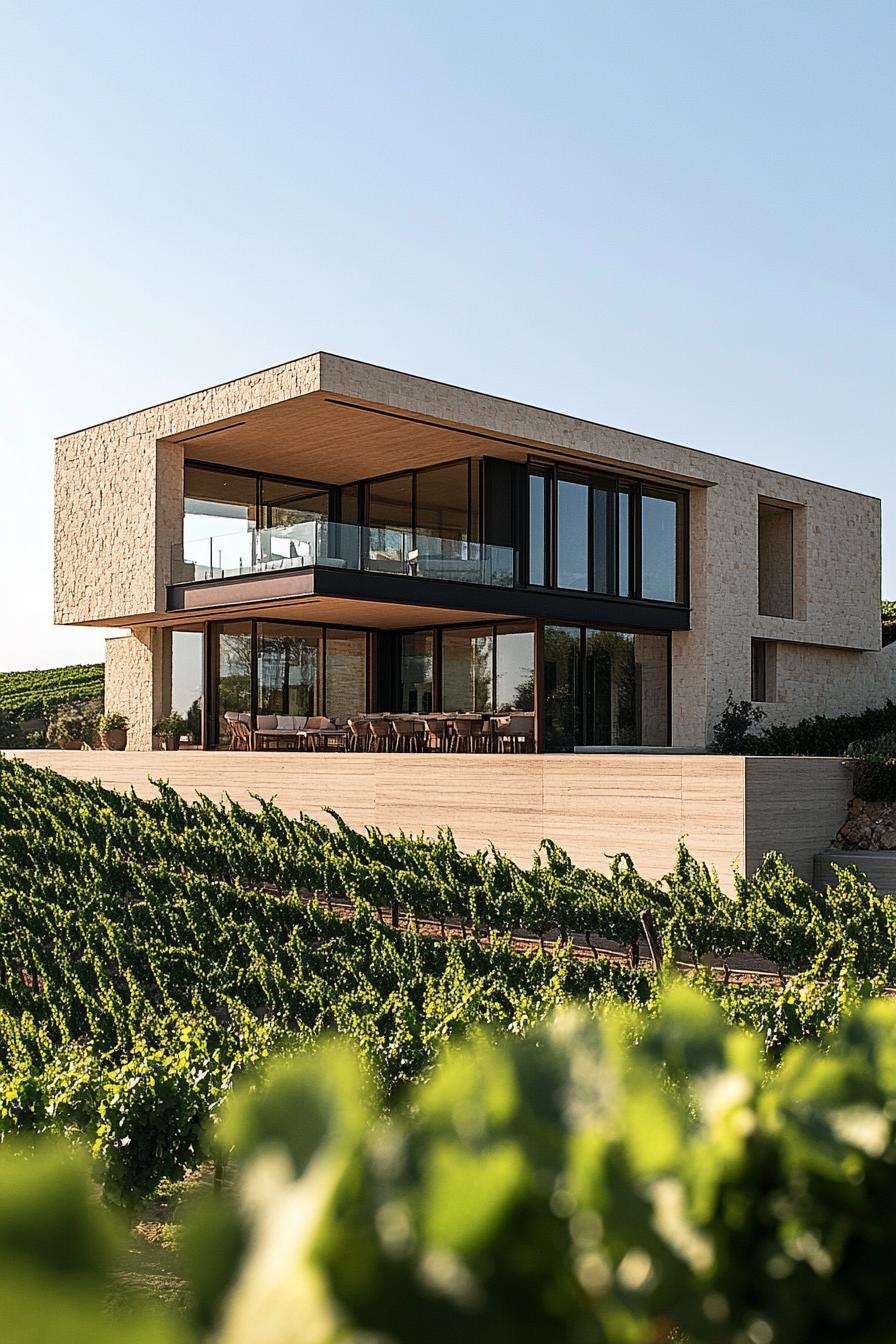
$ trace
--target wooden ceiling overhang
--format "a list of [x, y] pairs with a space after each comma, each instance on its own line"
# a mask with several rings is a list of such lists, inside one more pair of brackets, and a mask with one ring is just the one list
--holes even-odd
[[536, 458], [694, 488], [712, 485], [710, 480], [682, 476], [651, 463], [626, 461], [586, 450], [577, 450], [535, 440], [500, 435], [489, 430], [318, 391], [169, 437], [169, 441], [180, 444], [187, 459], [338, 486], [412, 468], [420, 468], [472, 456], [490, 456], [520, 461]]

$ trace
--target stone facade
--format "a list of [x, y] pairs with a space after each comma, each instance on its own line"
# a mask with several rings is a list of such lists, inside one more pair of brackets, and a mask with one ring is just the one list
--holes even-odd
[[165, 711], [163, 700], [165, 680], [162, 663], [165, 632], [155, 627], [141, 627], [129, 635], [106, 639], [105, 678], [105, 711], [124, 714], [130, 722], [128, 750], [145, 751], [153, 748], [152, 727]]
[[[676, 480], [689, 489], [691, 630], [673, 634], [673, 744], [684, 747], [703, 747], [731, 692], [736, 699], [751, 698], [751, 640], [777, 641], [776, 698], [765, 706], [771, 722], [792, 722], [809, 713], [856, 710], [896, 695], [896, 657], [880, 653], [880, 513], [878, 500], [674, 444], [323, 353], [307, 357], [64, 436], [56, 444], [55, 549], [55, 619], [60, 623], [124, 624], [145, 632], [163, 611], [171, 548], [181, 534], [184, 448], [165, 439], [319, 391], [542, 447], [587, 455], [598, 465]], [[794, 616], [759, 615], [758, 542], [760, 501], [781, 503], [794, 510]], [[160, 658], [148, 634], [135, 635], [134, 667], [152, 688], [128, 693], [139, 698], [139, 724], [133, 742], [146, 741], [159, 698]], [[126, 653], [116, 649], [109, 672], [122, 700]]]

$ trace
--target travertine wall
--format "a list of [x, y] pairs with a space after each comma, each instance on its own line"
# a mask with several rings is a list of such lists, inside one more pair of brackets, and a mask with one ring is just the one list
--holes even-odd
[[881, 705], [888, 697], [896, 701], [896, 644], [875, 654], [778, 642], [776, 649], [776, 701], [762, 706], [772, 723], [793, 723], [802, 718], [816, 714], [832, 715], [855, 712], [869, 706]]
[[163, 701], [165, 682], [163, 674], [163, 648], [164, 632], [159, 628], [146, 627], [126, 636], [106, 639], [105, 678], [105, 707], [107, 711], [124, 714], [129, 720], [128, 751], [149, 751], [152, 746], [152, 727], [166, 710]]
[[752, 870], [770, 848], [779, 851], [811, 882], [814, 854], [828, 845], [846, 813], [850, 789], [849, 774], [838, 760], [629, 754], [589, 756], [479, 756], [294, 753], [189, 753], [39, 752], [11, 753], [74, 778], [98, 779], [109, 787], [134, 788], [140, 797], [154, 796], [153, 780], [167, 779], [180, 794], [194, 800], [198, 793], [256, 808], [258, 798], [274, 799], [289, 816], [305, 812], [333, 825], [324, 807], [331, 806], [354, 827], [374, 825], [389, 833], [435, 833], [448, 824], [466, 851], [491, 844], [526, 865], [543, 837], [563, 845], [577, 863], [607, 871], [612, 854], [628, 852], [643, 875], [658, 878], [673, 867], [678, 840], [684, 835], [693, 855], [716, 868], [725, 891], [734, 890], [733, 869]]
[[[183, 449], [157, 440], [318, 390], [443, 419], [501, 435], [588, 453], [597, 464], [658, 470], [693, 483], [690, 494], [692, 630], [673, 635], [673, 741], [680, 746], [702, 746], [722, 711], [729, 689], [737, 699], [750, 696], [750, 642], [753, 636], [805, 647], [802, 657], [785, 655], [784, 695], [773, 716], [800, 717], [810, 709], [861, 708], [891, 694], [891, 667], [880, 658], [880, 521], [878, 500], [695, 450], [322, 353], [239, 379], [57, 440], [55, 615], [57, 622], [149, 622], [164, 606], [164, 589], [171, 545], [180, 539]], [[800, 525], [795, 618], [758, 615], [758, 504], [761, 497], [796, 506]], [[855, 651], [851, 658], [824, 660], [820, 649]]]

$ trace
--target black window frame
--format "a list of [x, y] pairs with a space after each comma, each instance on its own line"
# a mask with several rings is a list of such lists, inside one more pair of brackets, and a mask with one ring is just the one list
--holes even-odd
[[[648, 603], [663, 606], [686, 606], [689, 601], [689, 491], [662, 483], [646, 481], [623, 475], [579, 470], [531, 458], [527, 464], [527, 503], [531, 509], [530, 481], [533, 476], [546, 480], [545, 551], [545, 583], [537, 584], [529, 580], [530, 530], [530, 511], [526, 516], [524, 581], [520, 586], [538, 591], [549, 589], [565, 593]], [[645, 496], [675, 500], [676, 506], [676, 598], [671, 602], [642, 596], [642, 501]], [[558, 568], [558, 484], [561, 480], [589, 486], [588, 527], [588, 588], [584, 590], [563, 587], [557, 582]], [[611, 496], [607, 545], [607, 572], [613, 584], [597, 587], [595, 580], [595, 499], [599, 490]], [[629, 498], [628, 557], [620, 557], [620, 499], [624, 494]], [[628, 592], [620, 592], [620, 561], [627, 561]]]
[[256, 527], [262, 530], [270, 524], [266, 521], [262, 523], [265, 508], [275, 507], [265, 503], [263, 496], [263, 481], [269, 481], [328, 494], [328, 515], [330, 520], [336, 520], [338, 512], [340, 488], [329, 483], [287, 476], [269, 472], [260, 472], [246, 468], [228, 466], [223, 464], [184, 458], [184, 484], [183, 499], [200, 497], [187, 494], [186, 470], [193, 468], [225, 475], [238, 476], [255, 480], [255, 495]]

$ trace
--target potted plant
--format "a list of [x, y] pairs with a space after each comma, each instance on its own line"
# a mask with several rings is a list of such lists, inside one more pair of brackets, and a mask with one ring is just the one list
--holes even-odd
[[179, 748], [181, 736], [188, 730], [187, 720], [180, 714], [176, 712], [172, 712], [162, 717], [153, 728], [153, 733], [161, 739], [165, 750], [173, 751]]
[[81, 750], [85, 743], [89, 741], [91, 728], [83, 712], [78, 706], [67, 706], [59, 709], [49, 724], [47, 731], [47, 741], [49, 745], [65, 750]]
[[126, 749], [129, 720], [123, 715], [116, 713], [104, 713], [99, 720], [99, 729], [101, 741], [105, 749], [119, 751]]

